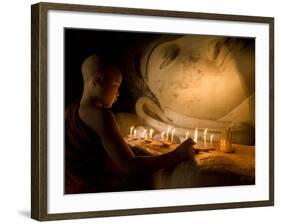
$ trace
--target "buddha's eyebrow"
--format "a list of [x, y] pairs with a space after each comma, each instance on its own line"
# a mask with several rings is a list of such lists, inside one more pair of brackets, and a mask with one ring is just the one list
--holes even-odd
[[180, 49], [178, 45], [174, 44], [169, 46], [164, 50], [164, 52], [162, 56], [163, 61], [160, 66], [160, 69], [162, 69], [167, 66], [174, 60], [175, 60], [178, 55], [179, 55]]

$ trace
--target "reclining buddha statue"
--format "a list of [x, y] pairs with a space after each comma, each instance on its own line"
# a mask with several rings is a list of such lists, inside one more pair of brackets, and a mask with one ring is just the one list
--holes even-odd
[[127, 80], [134, 87], [133, 91], [137, 98], [135, 106], [135, 111], [139, 119], [159, 132], [166, 131], [168, 126], [174, 126], [176, 136], [183, 137], [188, 132], [192, 133], [196, 128], [203, 133], [204, 129], [208, 127], [208, 132], [213, 134], [215, 140], [220, 138], [222, 128], [232, 128], [232, 141], [239, 144], [254, 145], [255, 141], [255, 44], [254, 39], [216, 36], [186, 35], [163, 36], [156, 38], [143, 46], [128, 53]]

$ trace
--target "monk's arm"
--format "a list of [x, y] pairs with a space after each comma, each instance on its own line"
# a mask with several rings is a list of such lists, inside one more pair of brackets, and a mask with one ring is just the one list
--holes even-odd
[[120, 132], [113, 114], [109, 110], [104, 110], [97, 114], [94, 119], [89, 113], [87, 123], [100, 137], [102, 144], [105, 149], [107, 153], [122, 171], [125, 175], [131, 175], [135, 173], [150, 173], [157, 170], [162, 168], [176, 165], [180, 162], [193, 157], [190, 155], [192, 144], [194, 142], [187, 142], [179, 147], [179, 149], [162, 155], [156, 156], [135, 156], [129, 146], [125, 141], [122, 136]]
[[121, 135], [113, 114], [108, 110], [101, 120], [101, 125], [99, 129], [99, 134], [101, 138], [102, 143], [107, 153], [113, 160], [123, 172], [129, 175], [133, 173], [152, 172], [164, 167], [173, 166], [180, 162], [192, 157], [190, 153], [193, 142], [191, 141], [185, 143], [181, 145], [182, 149], [176, 150], [162, 155], [156, 156], [135, 156], [130, 148]]

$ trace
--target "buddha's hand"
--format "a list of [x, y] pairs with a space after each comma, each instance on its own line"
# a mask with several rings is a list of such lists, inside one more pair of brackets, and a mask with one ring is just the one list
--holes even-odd
[[189, 138], [178, 146], [174, 151], [175, 154], [177, 158], [181, 161], [189, 160], [193, 160], [194, 158], [193, 144], [194, 146], [195, 144], [195, 142], [190, 138]]

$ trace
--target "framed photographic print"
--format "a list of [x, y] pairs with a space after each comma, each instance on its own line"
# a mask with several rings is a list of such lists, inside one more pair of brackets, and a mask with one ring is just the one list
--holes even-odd
[[40, 221], [51, 220], [161, 213], [266, 206], [273, 206], [274, 202], [274, 18], [188, 12], [49, 3], [32, 4], [32, 75], [32, 200], [31, 217]]

